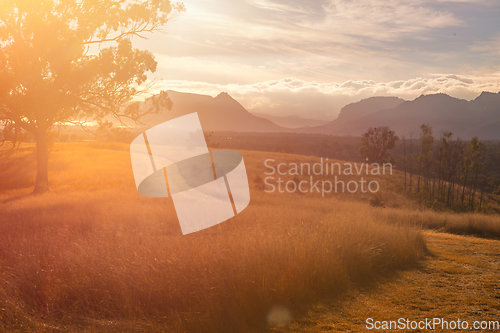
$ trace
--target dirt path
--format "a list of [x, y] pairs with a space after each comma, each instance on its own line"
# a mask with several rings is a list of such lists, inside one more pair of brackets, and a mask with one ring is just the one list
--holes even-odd
[[[353, 332], [368, 331], [365, 322], [369, 317], [379, 321], [396, 321], [401, 318], [417, 321], [438, 317], [448, 321], [467, 320], [471, 330], [474, 321], [500, 321], [500, 241], [460, 236], [442, 233], [425, 232], [428, 242], [428, 247], [432, 254], [416, 269], [401, 272], [395, 277], [371, 290], [351, 292], [341, 300], [326, 304], [318, 304], [300, 320], [292, 322], [285, 327], [275, 328], [272, 332]], [[435, 331], [440, 331], [441, 326], [437, 325]], [[416, 332], [420, 330], [400, 330]]]

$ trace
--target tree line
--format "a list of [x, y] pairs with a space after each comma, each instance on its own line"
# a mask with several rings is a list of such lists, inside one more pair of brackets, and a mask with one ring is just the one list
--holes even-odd
[[[493, 186], [497, 184], [498, 171], [494, 160], [491, 156], [496, 154], [500, 156], [500, 150], [497, 145], [492, 145], [493, 150], [488, 155], [487, 145], [476, 137], [472, 137], [468, 142], [454, 136], [452, 132], [446, 131], [438, 138], [434, 137], [432, 126], [425, 124], [421, 124], [419, 137], [415, 138], [411, 132], [409, 137], [402, 136], [400, 140], [389, 127], [371, 128], [362, 136], [362, 142], [359, 151], [361, 157], [377, 163], [391, 162], [396, 164], [398, 169], [404, 173], [404, 194], [417, 198], [433, 208], [446, 208], [458, 211], [472, 211], [481, 210], [486, 192], [500, 193], [500, 188], [495, 191]], [[396, 146], [395, 141], [399, 140], [397, 155], [393, 156], [389, 151]]]

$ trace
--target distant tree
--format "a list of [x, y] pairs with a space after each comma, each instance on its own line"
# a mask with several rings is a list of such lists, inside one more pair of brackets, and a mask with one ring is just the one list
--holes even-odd
[[395, 134], [396, 133], [388, 128], [390, 127], [379, 127], [377, 128], [369, 128], [362, 136], [362, 143], [359, 149], [360, 158], [361, 157], [372, 163], [385, 163], [392, 162], [392, 156], [389, 150], [393, 149], [398, 138]]
[[418, 191], [420, 191], [420, 180], [421, 174], [423, 175], [427, 189], [429, 188], [429, 176], [431, 171], [432, 157], [432, 147], [434, 142], [434, 138], [432, 135], [432, 127], [427, 124], [423, 124], [420, 126], [421, 132], [420, 137], [421, 147], [421, 151], [418, 157], [419, 166], [418, 185]]
[[[446, 184], [450, 183], [449, 174], [451, 158], [451, 140], [453, 133], [448, 131], [444, 132], [440, 140], [438, 150], [437, 163], [438, 171], [437, 169], [438, 177], [438, 191], [441, 195], [445, 195]], [[439, 191], [441, 187], [441, 192]]]
[[109, 142], [117, 142], [126, 143], [130, 144], [134, 139], [134, 138], [138, 135], [133, 133], [129, 130], [125, 128], [118, 127], [114, 127], [109, 130], [106, 134], [106, 140]]
[[402, 136], [403, 148], [403, 159], [404, 177], [404, 190], [406, 194], [407, 186], [407, 170], [406, 165], [407, 167], [406, 149], [406, 141], [405, 136]]
[[413, 171], [412, 164], [413, 157], [412, 153], [413, 149], [413, 132], [414, 131], [410, 132], [409, 141], [409, 174], [410, 172], [409, 179], [409, 188], [410, 194], [412, 191], [412, 175]]
[[476, 189], [478, 182], [477, 182], [480, 177], [481, 172], [484, 168], [484, 142], [479, 141], [477, 137], [473, 137], [470, 143], [471, 159], [472, 157], [471, 169], [472, 183], [471, 185], [469, 199], [470, 209], [474, 211], [474, 204]]
[[18, 146], [27, 139], [28, 133], [24, 130], [15, 126], [15, 123], [7, 119], [3, 121], [3, 124], [0, 124], [1, 129], [0, 130], [0, 137], [2, 141], [2, 145], [7, 141], [11, 142], [12, 148], [20, 147]]
[[445, 163], [446, 167], [444, 171], [448, 182], [448, 192], [446, 202], [449, 207], [452, 204], [451, 201], [453, 198], [452, 192], [454, 191], [455, 183], [458, 182], [460, 168], [463, 163], [464, 156], [465, 144], [462, 140], [458, 139], [449, 142], [449, 150], [446, 159]]
[[[498, 167], [500, 163], [500, 144], [491, 142], [480, 142], [477, 137], [472, 137], [469, 142], [465, 142], [458, 138], [454, 138], [453, 132], [445, 131], [436, 145], [432, 132], [432, 126], [423, 123], [420, 127], [420, 151], [417, 155], [417, 167], [414, 174], [418, 175], [417, 192], [422, 193], [418, 197], [421, 202], [429, 207], [440, 209], [446, 207], [454, 210], [467, 211], [474, 211], [478, 209], [483, 209], [483, 202], [490, 198], [483, 193], [492, 193], [500, 195], [500, 187], [495, 190], [500, 182], [500, 173]], [[407, 194], [412, 195], [412, 142], [410, 133], [409, 150], [409, 180], [410, 187]], [[407, 146], [405, 137], [403, 137], [403, 148], [402, 153], [403, 161], [408, 161]], [[401, 171], [407, 172], [407, 164], [404, 163]]]
[[206, 141], [208, 147], [213, 148], [218, 148], [220, 144], [221, 143], [216, 143], [212, 141], [214, 133], [213, 131], [209, 132], [204, 132], [205, 141]]
[[479, 171], [483, 169], [484, 165], [482, 161], [482, 151], [484, 144], [476, 137], [472, 137], [469, 145], [465, 150], [465, 155], [463, 160], [463, 164], [461, 170], [461, 178], [463, 182], [462, 189], [462, 195], [461, 199], [463, 209], [464, 208], [465, 190], [469, 180], [472, 178], [472, 184], [470, 184], [469, 201], [472, 208], [473, 204], [473, 194], [476, 184], [477, 178], [479, 174]]
[[479, 176], [482, 184], [481, 187], [480, 198], [479, 205], [479, 209], [481, 209], [482, 208], [483, 196], [485, 189], [489, 181], [489, 178], [487, 177], [488, 176], [483, 174]]
[[0, 123], [9, 122], [14, 129], [23, 129], [35, 136], [37, 155], [37, 170], [34, 193], [48, 191], [48, 134], [54, 125], [70, 122], [81, 123], [90, 120], [102, 122], [110, 114], [118, 118], [123, 116], [136, 120], [144, 114], [172, 104], [165, 93], [153, 98], [146, 108], [141, 108], [138, 102], [129, 102], [135, 97], [145, 92], [148, 87], [140, 88], [147, 80], [147, 72], [155, 72], [157, 64], [152, 53], [132, 48], [131, 36], [145, 37], [144, 33], [160, 30], [173, 14], [184, 10], [183, 5], [173, 5], [167, 0], [1, 0], [0, 5]]

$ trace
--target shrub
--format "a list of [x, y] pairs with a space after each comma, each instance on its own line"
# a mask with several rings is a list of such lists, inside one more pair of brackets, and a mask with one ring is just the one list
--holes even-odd
[[373, 207], [384, 207], [384, 203], [382, 199], [382, 197], [379, 193], [375, 193], [370, 199], [370, 205]]

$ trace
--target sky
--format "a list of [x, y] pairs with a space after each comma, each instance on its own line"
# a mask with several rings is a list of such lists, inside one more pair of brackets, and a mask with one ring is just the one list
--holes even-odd
[[147, 40], [136, 40], [136, 46], [150, 50], [158, 62], [158, 70], [152, 77], [157, 78], [157, 90], [169, 89], [215, 96], [226, 91], [250, 111], [279, 115], [296, 115], [317, 119], [335, 119], [340, 109], [345, 105], [372, 96], [394, 96], [411, 100], [421, 95], [442, 92], [458, 98], [470, 100], [475, 98], [483, 91], [500, 92], [500, 2], [496, 0], [443, 0], [437, 1], [415, 0], [204, 0], [184, 0], [186, 11], [177, 16], [166, 25], [163, 33], [156, 33]]

